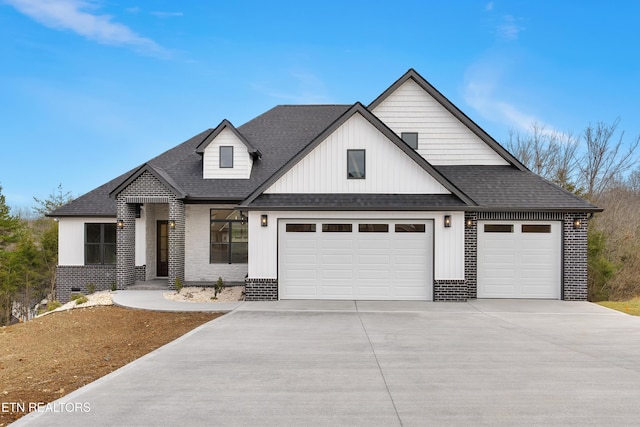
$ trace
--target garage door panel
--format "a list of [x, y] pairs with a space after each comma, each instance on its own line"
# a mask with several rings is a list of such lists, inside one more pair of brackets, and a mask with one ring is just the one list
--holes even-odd
[[[317, 233], [304, 233], [286, 232], [286, 220], [280, 220], [279, 225], [279, 278], [280, 298], [376, 299], [432, 299], [433, 255], [433, 239], [432, 222], [425, 221], [425, 232], [394, 233], [394, 221], [355, 221], [335, 220], [334, 223], [353, 224], [352, 232], [330, 231], [330, 227], [322, 228], [321, 224], [326, 224], [331, 221], [295, 220], [291, 223], [303, 222], [316, 224]], [[304, 274], [303, 270], [313, 270], [316, 274]], [[387, 224], [376, 227], [369, 224]], [[310, 287], [315, 287], [315, 292], [310, 291]], [[360, 228], [358, 224], [368, 224]], [[297, 284], [297, 279], [305, 282]]]
[[389, 249], [390, 243], [388, 239], [372, 238], [362, 238], [357, 241], [357, 246], [359, 250], [370, 250]]
[[388, 286], [358, 286], [358, 292], [357, 296], [361, 298], [383, 297], [387, 298], [391, 296], [390, 290]]
[[331, 285], [333, 286], [326, 285], [320, 286], [320, 296], [327, 299], [342, 298], [351, 298], [354, 296], [353, 287], [345, 285], [339, 286]]
[[[561, 227], [559, 222], [529, 221], [500, 221], [498, 222], [479, 222], [478, 231], [478, 242], [477, 293], [479, 298], [539, 298], [556, 299], [560, 298], [561, 276]], [[487, 224], [500, 224], [506, 226], [511, 225], [512, 232], [485, 232], [486, 229], [499, 229], [500, 227], [483, 227]]]

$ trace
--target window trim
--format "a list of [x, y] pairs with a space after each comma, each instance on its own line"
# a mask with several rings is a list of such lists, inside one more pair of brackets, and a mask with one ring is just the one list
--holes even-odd
[[[347, 149], [346, 169], [347, 179], [366, 179], [366, 149]], [[349, 169], [351, 153], [362, 152], [362, 163], [363, 161], [361, 176], [350, 176]]]
[[[234, 166], [234, 147], [232, 146], [220, 146], [219, 149], [219, 168], [233, 168]], [[223, 149], [230, 149], [231, 161], [230, 165], [223, 165]]]
[[[417, 150], [419, 145], [419, 137], [418, 132], [401, 132], [401, 139], [410, 147], [415, 150]], [[405, 135], [415, 135], [415, 147], [406, 140], [405, 139]]]
[[353, 223], [323, 223], [321, 229], [321, 233], [353, 233]]
[[507, 233], [507, 234], [515, 232], [515, 228], [513, 223], [491, 223], [489, 224], [484, 224], [483, 229], [483, 233]]
[[427, 228], [424, 223], [396, 223], [394, 226], [394, 233], [426, 233]]
[[389, 233], [389, 223], [358, 223], [358, 233]]
[[316, 223], [285, 223], [285, 233], [316, 233]]
[[[117, 229], [115, 223], [84, 222], [84, 266], [105, 265], [115, 265], [117, 262]], [[87, 227], [91, 225], [100, 225], [100, 242], [96, 243], [91, 243], [87, 241], [88, 236]], [[98, 248], [99, 252], [99, 257], [100, 259], [98, 263], [89, 263], [87, 258], [88, 254], [87, 249], [89, 246]], [[105, 241], [105, 226], [109, 225], [113, 227], [114, 239], [114, 243], [109, 243]], [[107, 246], [113, 247], [114, 255], [114, 263], [109, 263], [105, 262], [105, 255]]]
[[551, 224], [521, 224], [521, 233], [526, 234], [548, 234], [552, 232]]

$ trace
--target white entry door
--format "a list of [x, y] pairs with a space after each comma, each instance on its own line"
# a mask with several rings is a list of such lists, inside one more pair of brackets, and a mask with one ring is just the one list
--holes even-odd
[[327, 220], [279, 220], [279, 270], [278, 275], [280, 299], [339, 299], [362, 300], [433, 300], [433, 221]]
[[556, 299], [561, 298], [561, 223], [557, 221], [538, 222], [526, 221], [478, 221], [477, 269], [477, 298], [511, 298]]

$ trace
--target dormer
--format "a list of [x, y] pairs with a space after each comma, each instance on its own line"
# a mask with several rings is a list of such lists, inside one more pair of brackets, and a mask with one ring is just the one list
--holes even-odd
[[203, 179], [249, 179], [254, 160], [259, 159], [261, 154], [243, 136], [229, 121], [225, 119], [221, 122], [201, 144], [197, 147], [196, 152], [203, 156]]

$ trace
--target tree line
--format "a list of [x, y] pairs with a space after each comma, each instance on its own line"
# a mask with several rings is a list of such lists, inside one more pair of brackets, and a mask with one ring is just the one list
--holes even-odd
[[52, 300], [55, 296], [56, 270], [58, 258], [58, 223], [53, 219], [45, 216], [72, 199], [70, 193], [64, 192], [61, 185], [45, 200], [34, 198], [36, 205], [31, 214], [24, 212], [13, 215], [0, 186], [0, 326], [9, 324], [14, 320], [29, 320], [33, 315], [34, 307], [44, 299]]

